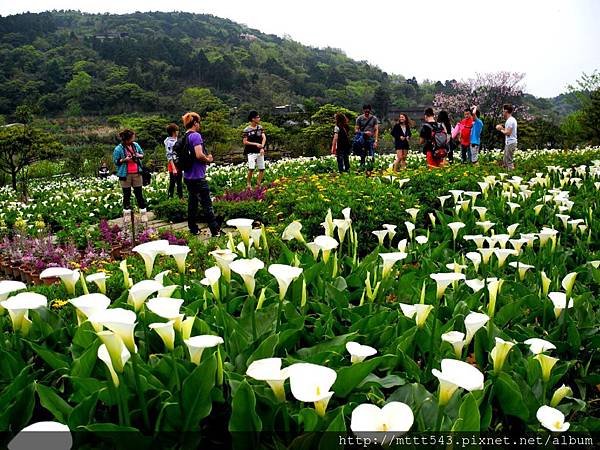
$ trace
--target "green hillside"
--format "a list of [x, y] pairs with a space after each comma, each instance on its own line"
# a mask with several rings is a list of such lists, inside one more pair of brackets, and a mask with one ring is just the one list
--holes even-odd
[[[358, 62], [348, 58], [341, 50], [311, 48], [291, 40], [265, 34], [228, 20], [206, 15], [183, 13], [139, 13], [124, 15], [93, 15], [69, 11], [23, 14], [0, 18], [0, 114], [11, 115], [20, 104], [34, 107], [39, 115], [75, 115], [116, 114], [137, 111], [146, 112], [169, 111], [177, 104], [179, 96], [186, 87], [207, 87], [230, 107], [245, 110], [244, 106], [268, 107], [303, 104], [309, 99], [317, 104], [334, 103], [356, 108], [364, 101], [380, 100], [379, 110], [392, 106], [403, 107], [431, 102], [435, 88], [433, 84], [420, 85], [401, 76], [392, 76], [365, 62]], [[385, 87], [386, 95], [377, 94], [378, 87]]]

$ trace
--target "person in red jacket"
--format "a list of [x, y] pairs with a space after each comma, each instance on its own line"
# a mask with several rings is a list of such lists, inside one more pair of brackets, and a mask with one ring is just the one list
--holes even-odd
[[461, 153], [462, 163], [471, 163], [471, 154], [470, 150], [471, 138], [471, 129], [473, 124], [473, 120], [470, 109], [466, 108], [464, 111], [464, 117], [460, 124], [460, 139]]

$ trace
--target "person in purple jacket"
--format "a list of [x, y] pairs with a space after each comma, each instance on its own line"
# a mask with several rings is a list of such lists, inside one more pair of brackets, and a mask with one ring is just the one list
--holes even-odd
[[190, 233], [194, 235], [200, 234], [196, 221], [199, 202], [201, 205], [212, 236], [216, 236], [220, 235], [220, 228], [213, 210], [209, 186], [206, 180], [206, 173], [207, 165], [213, 162], [213, 156], [205, 152], [202, 136], [199, 132], [200, 128], [200, 117], [198, 113], [194, 112], [188, 112], [182, 116], [183, 123], [186, 130], [186, 138], [190, 147], [194, 149], [195, 159], [190, 170], [184, 171], [184, 180], [188, 190], [188, 225]]

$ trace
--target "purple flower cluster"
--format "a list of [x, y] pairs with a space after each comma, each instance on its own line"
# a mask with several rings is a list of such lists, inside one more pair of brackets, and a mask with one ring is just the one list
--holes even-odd
[[48, 267], [80, 267], [84, 269], [88, 268], [94, 262], [99, 260], [106, 259], [107, 256], [104, 250], [94, 249], [91, 245], [82, 253], [72, 243], [60, 245], [54, 243], [50, 235], [38, 237], [15, 235], [10, 240], [7, 236], [3, 240], [1, 249], [3, 254], [9, 258], [11, 262], [25, 266], [39, 272]]
[[159, 239], [167, 240], [170, 245], [186, 245], [186, 240], [177, 236], [170, 230], [165, 230], [158, 232], [153, 228], [148, 228], [139, 234], [139, 242], [143, 243], [154, 240]]
[[264, 200], [266, 192], [269, 186], [259, 186], [259, 187], [247, 189], [243, 191], [239, 192], [226, 192], [223, 195], [216, 198], [217, 201], [228, 201], [232, 202], [247, 201], [259, 201]]

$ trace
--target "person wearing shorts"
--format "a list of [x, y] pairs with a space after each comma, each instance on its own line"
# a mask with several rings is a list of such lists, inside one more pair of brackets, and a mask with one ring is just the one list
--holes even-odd
[[119, 133], [121, 143], [114, 148], [113, 155], [113, 161], [117, 169], [117, 173], [123, 193], [123, 213], [124, 223], [129, 220], [131, 211], [131, 198], [132, 188], [141, 214], [141, 222], [147, 222], [146, 205], [142, 190], [143, 182], [141, 172], [142, 170], [141, 163], [144, 153], [141, 147], [135, 140], [135, 132], [129, 129], [126, 129]]
[[517, 146], [517, 122], [513, 115], [513, 106], [509, 104], [505, 104], [503, 107], [503, 116], [506, 121], [504, 125], [498, 124], [495, 128], [505, 136], [505, 144], [503, 160], [503, 166], [508, 170], [513, 170], [514, 168], [513, 156]]
[[480, 112], [477, 107], [473, 107], [471, 111], [472, 115], [473, 122], [471, 130], [470, 141], [470, 149], [471, 163], [476, 164], [478, 161], [478, 156], [480, 148], [481, 142], [481, 135], [483, 127], [483, 123], [480, 117]]
[[248, 164], [247, 187], [249, 190], [252, 186], [252, 179], [255, 168], [259, 171], [257, 181], [257, 186], [260, 186], [264, 176], [265, 165], [264, 158], [266, 139], [266, 135], [263, 128], [260, 124], [261, 118], [257, 111], [252, 110], [248, 116], [249, 125], [243, 131], [243, 135], [244, 153], [247, 157]]

